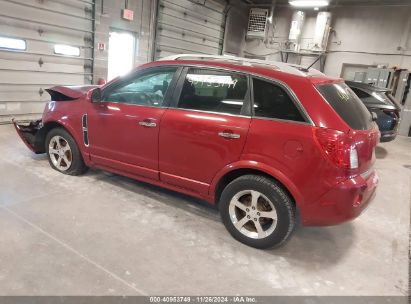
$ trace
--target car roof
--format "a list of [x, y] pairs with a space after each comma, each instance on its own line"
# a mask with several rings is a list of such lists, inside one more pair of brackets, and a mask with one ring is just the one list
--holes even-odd
[[246, 72], [251, 74], [263, 76], [271, 78], [283, 78], [280, 76], [293, 76], [293, 78], [297, 78], [306, 79], [315, 84], [340, 82], [342, 79], [330, 77], [315, 69], [311, 68], [308, 69], [304, 67], [297, 65], [280, 62], [269, 61], [230, 56], [222, 56], [198, 54], [180, 54], [166, 57], [154, 62], [150, 63], [144, 66], [163, 65], [193, 65], [217, 67], [238, 71]]
[[348, 86], [360, 89], [362, 89], [369, 92], [387, 92], [391, 91], [390, 89], [381, 87], [375, 86], [371, 84], [358, 82], [352, 81], [346, 81], [346, 82]]

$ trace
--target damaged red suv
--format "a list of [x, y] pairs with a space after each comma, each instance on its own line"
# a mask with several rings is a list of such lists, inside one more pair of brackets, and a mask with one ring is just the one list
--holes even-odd
[[379, 131], [371, 115], [359, 99], [342, 80], [327, 77], [315, 70], [285, 64], [229, 57], [181, 55], [144, 65], [124, 77], [118, 78], [103, 86], [57, 87], [48, 90], [52, 100], [47, 105], [41, 120], [26, 124], [15, 123], [16, 130], [28, 147], [36, 153], [47, 153], [51, 167], [65, 174], [76, 175], [84, 173], [88, 167], [98, 168], [184, 193], [218, 205], [224, 224], [233, 237], [249, 246], [265, 248], [281, 244], [288, 239], [296, 224], [297, 218], [305, 225], [333, 225], [356, 218], [367, 206], [374, 194], [378, 180], [373, 164], [375, 160], [374, 150], [379, 140]]

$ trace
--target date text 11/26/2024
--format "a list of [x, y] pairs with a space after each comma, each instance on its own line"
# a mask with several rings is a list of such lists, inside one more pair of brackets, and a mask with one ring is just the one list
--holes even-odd
[[148, 300], [152, 303], [257, 303], [256, 297], [242, 296], [232, 296], [230, 297], [224, 296], [170, 296], [153, 296]]

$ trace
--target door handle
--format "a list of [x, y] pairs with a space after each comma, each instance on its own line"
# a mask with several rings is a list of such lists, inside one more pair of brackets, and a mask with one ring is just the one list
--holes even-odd
[[157, 126], [158, 125], [154, 122], [152, 122], [145, 120], [143, 121], [141, 121], [138, 123], [140, 126], [153, 128]]
[[238, 134], [230, 132], [225, 131], [223, 132], [219, 132], [218, 135], [225, 138], [230, 139], [238, 139], [240, 138], [240, 134]]

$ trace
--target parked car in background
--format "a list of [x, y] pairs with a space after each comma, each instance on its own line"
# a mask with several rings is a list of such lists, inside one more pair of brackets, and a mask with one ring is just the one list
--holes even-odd
[[375, 159], [374, 149], [379, 141], [379, 131], [370, 114], [358, 98], [341, 79], [330, 78], [315, 70], [286, 64], [230, 57], [182, 55], [143, 65], [128, 75], [116, 79], [101, 87], [55, 87], [48, 90], [52, 98], [45, 108], [42, 119], [28, 124], [15, 123], [16, 130], [26, 145], [36, 153], [47, 153], [51, 167], [64, 174], [77, 175], [84, 173], [88, 167], [95, 167], [184, 193], [218, 205], [224, 225], [234, 238], [250, 246], [264, 248], [279, 245], [288, 239], [296, 224], [297, 218], [305, 225], [317, 226], [338, 224], [355, 218], [365, 209], [374, 195], [378, 179], [373, 166]]
[[377, 116], [377, 122], [381, 135], [381, 142], [388, 142], [393, 140], [396, 138], [400, 117], [400, 107], [396, 102], [389, 89], [374, 86], [369, 84], [350, 81], [346, 81], [347, 85], [351, 88], [362, 101], [370, 112], [374, 112]]

